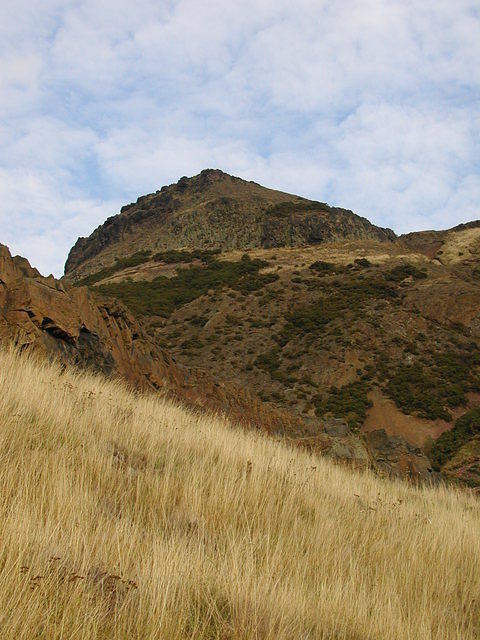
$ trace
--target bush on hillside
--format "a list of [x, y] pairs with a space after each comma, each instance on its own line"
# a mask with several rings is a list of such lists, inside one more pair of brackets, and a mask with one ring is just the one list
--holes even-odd
[[404, 280], [409, 277], [411, 277], [415, 280], [418, 280], [427, 278], [427, 273], [425, 269], [420, 269], [414, 265], [410, 264], [403, 264], [395, 267], [390, 270], [385, 274], [385, 278], [387, 281], [400, 282]]
[[184, 269], [179, 270], [176, 276], [171, 278], [160, 276], [149, 282], [143, 281], [114, 283], [100, 286], [99, 290], [103, 293], [117, 297], [123, 301], [135, 312], [144, 315], [153, 315], [168, 316], [176, 309], [205, 294], [210, 290], [219, 290], [229, 287], [245, 294], [256, 291], [278, 279], [277, 274], [260, 274], [259, 270], [267, 265], [266, 261], [258, 259], [252, 260], [246, 253], [240, 261], [234, 262], [213, 260], [209, 261], [203, 266], [192, 265]]
[[476, 391], [480, 389], [480, 384], [477, 371], [480, 359], [478, 353], [460, 352], [444, 352], [432, 354], [423, 364], [419, 362], [401, 365], [392, 375], [387, 371], [383, 373], [390, 377], [385, 389], [388, 394], [405, 413], [414, 413], [431, 420], [439, 418], [449, 421], [451, 417], [448, 409], [466, 405], [467, 401], [466, 394], [470, 391]]
[[480, 407], [476, 407], [459, 418], [451, 430], [443, 432], [441, 436], [434, 442], [430, 452], [430, 458], [435, 469], [439, 470], [451, 459], [452, 459], [459, 449], [469, 441], [474, 436], [480, 434]]
[[356, 429], [362, 425], [366, 418], [367, 410], [373, 405], [368, 398], [370, 387], [365, 380], [359, 380], [339, 388], [332, 387], [327, 397], [317, 396], [314, 401], [317, 416], [323, 416], [327, 414], [331, 414], [338, 418], [345, 418], [347, 422], [352, 429]]
[[309, 266], [309, 269], [317, 272], [317, 273], [322, 275], [330, 273], [335, 273], [336, 269], [336, 265], [322, 260], [314, 262]]

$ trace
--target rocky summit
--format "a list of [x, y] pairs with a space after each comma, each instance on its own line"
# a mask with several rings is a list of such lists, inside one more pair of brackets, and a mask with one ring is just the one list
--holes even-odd
[[66, 264], [65, 273], [74, 280], [114, 263], [115, 259], [143, 250], [155, 251], [185, 249], [232, 251], [262, 248], [295, 247], [341, 239], [354, 239], [392, 241], [396, 236], [391, 230], [379, 228], [350, 211], [263, 187], [253, 182], [248, 182], [218, 170], [206, 169], [193, 178], [183, 177], [176, 183], [151, 194], [138, 198], [137, 202], [124, 206], [118, 215], [111, 217], [88, 238], [80, 238], [71, 251]]

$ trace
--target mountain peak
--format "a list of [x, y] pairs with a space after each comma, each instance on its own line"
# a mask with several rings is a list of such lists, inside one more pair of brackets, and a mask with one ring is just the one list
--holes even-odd
[[389, 242], [395, 238], [393, 231], [375, 226], [351, 211], [264, 187], [252, 181], [246, 181], [217, 169], [206, 168], [196, 176], [180, 178], [177, 183], [165, 186], [153, 193], [139, 197], [137, 201], [122, 207], [119, 214], [110, 218], [87, 238], [79, 238], [68, 257], [65, 272], [74, 279], [80, 278], [99, 268], [111, 265], [117, 260], [143, 250], [156, 251], [178, 249], [218, 250], [222, 251], [280, 247], [291, 247], [322, 243], [340, 239], [372, 239]]

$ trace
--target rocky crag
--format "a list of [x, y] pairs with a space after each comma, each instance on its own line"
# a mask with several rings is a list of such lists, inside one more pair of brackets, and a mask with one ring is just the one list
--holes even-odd
[[72, 279], [77, 279], [114, 263], [115, 259], [141, 250], [162, 251], [182, 248], [226, 251], [259, 248], [296, 247], [339, 239], [368, 239], [391, 241], [396, 237], [392, 230], [379, 228], [350, 211], [266, 188], [216, 170], [205, 170], [193, 178], [182, 178], [176, 183], [151, 194], [138, 198], [137, 202], [123, 207], [118, 215], [111, 217], [88, 238], [80, 238], [70, 252], [64, 272]]

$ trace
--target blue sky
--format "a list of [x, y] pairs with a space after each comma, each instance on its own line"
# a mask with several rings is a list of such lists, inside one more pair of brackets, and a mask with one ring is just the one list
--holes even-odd
[[374, 222], [401, 232], [417, 229], [445, 228], [480, 216], [480, 14], [478, 1], [462, 0], [328, 0], [207, 0], [94, 0], [2, 0], [0, 6], [0, 241], [31, 260], [42, 272], [61, 275], [68, 250], [79, 235], [87, 235], [125, 203], [209, 166], [276, 188], [350, 208]]

